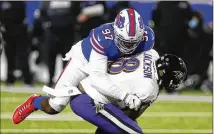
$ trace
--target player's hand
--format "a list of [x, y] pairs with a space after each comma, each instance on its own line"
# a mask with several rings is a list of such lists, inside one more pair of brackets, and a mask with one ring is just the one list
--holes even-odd
[[127, 95], [124, 99], [125, 104], [131, 109], [133, 109], [137, 111], [140, 107], [142, 103], [140, 99], [135, 95], [129, 94], [127, 94]]

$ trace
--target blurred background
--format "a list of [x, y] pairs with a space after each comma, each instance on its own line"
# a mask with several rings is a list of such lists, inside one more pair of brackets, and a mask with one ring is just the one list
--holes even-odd
[[188, 75], [186, 79], [176, 91], [169, 91], [165, 93], [161, 93], [156, 103], [142, 115], [137, 121], [146, 133], [207, 133], [212, 133], [212, 102], [213, 80], [213, 3], [211, 0], [192, 1], [164, 1], [148, 0], [139, 2], [94, 1], [14, 1], [0, 1], [0, 29], [3, 38], [0, 43], [1, 61], [0, 65], [1, 69], [1, 133], [80, 133], [85, 134], [94, 132], [95, 127], [74, 115], [68, 107], [60, 115], [54, 116], [49, 116], [38, 112], [29, 116], [26, 121], [19, 125], [12, 125], [11, 120], [12, 111], [20, 104], [32, 93], [38, 93], [42, 94], [41, 89], [44, 84], [53, 86], [65, 64], [61, 59], [69, 51], [73, 44], [87, 36], [90, 30], [104, 23], [113, 22], [116, 15], [120, 10], [130, 7], [135, 9], [142, 15], [145, 25], [149, 25], [155, 32], [155, 48], [161, 56], [165, 53], [171, 53], [181, 57], [187, 65], [188, 71]]
[[80, 40], [87, 36], [90, 30], [104, 23], [113, 22], [116, 15], [122, 9], [130, 7], [135, 9], [141, 14], [144, 19], [144, 23], [152, 27], [156, 35], [155, 48], [161, 55], [164, 53], [171, 53], [183, 58], [187, 65], [188, 69], [188, 76], [185, 82], [181, 85], [179, 89], [189, 88], [194, 88], [201, 89], [206, 92], [212, 90], [212, 68], [213, 26], [212, 1], [195, 2], [191, 1], [187, 2], [159, 2], [155, 1], [135, 2], [110, 2], [84, 1], [80, 2], [58, 1], [28, 1], [18, 2], [0, 1], [1, 26], [1, 30], [4, 40], [4, 51], [1, 55], [1, 81], [7, 82], [5, 83], [11, 86], [17, 81], [21, 81], [28, 86], [32, 86], [36, 83], [45, 83], [51, 86], [56, 80], [63, 67], [67, 63], [63, 63], [60, 58], [65, 55], [76, 41]]

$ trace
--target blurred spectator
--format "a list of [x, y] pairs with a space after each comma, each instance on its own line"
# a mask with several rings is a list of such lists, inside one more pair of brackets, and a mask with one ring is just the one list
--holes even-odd
[[[190, 38], [191, 39], [189, 44], [188, 45], [187, 49], [189, 53], [189, 56], [188, 56], [186, 61], [188, 66], [188, 75], [191, 75], [199, 73], [201, 74], [202, 73], [200, 72], [205, 70], [201, 70], [200, 67], [202, 65], [197, 65], [198, 63], [199, 58], [201, 57], [202, 51], [201, 52], [203, 45], [202, 45], [204, 41], [203, 35], [204, 37], [203, 28], [203, 19], [200, 13], [196, 11], [192, 13], [194, 14], [193, 15], [191, 21], [189, 21], [189, 30], [188, 30]], [[202, 62], [201, 60], [200, 62]]]
[[114, 6], [109, 9], [108, 14], [108, 18], [109, 22], [113, 22], [115, 18], [116, 15], [122, 10], [126, 8], [129, 8], [130, 7], [129, 2], [130, 1], [118, 1]]
[[16, 79], [14, 75], [14, 70], [19, 67], [22, 72], [24, 79], [25, 84], [32, 84], [32, 75], [30, 72], [28, 60], [29, 56], [29, 38], [27, 30], [27, 26], [25, 18], [25, 2], [21, 1], [0, 1], [0, 20], [5, 30], [3, 34], [3, 37], [5, 41], [5, 51], [8, 63], [7, 82], [7, 84], [12, 84], [14, 83]]
[[185, 56], [184, 52], [185, 48], [187, 45], [189, 40], [188, 31], [188, 23], [190, 20], [192, 16], [192, 10], [190, 7], [189, 3], [185, 1], [162, 1], [157, 3], [156, 8], [153, 10], [152, 15], [153, 26], [156, 37], [156, 42], [155, 47], [161, 55], [164, 53], [171, 53], [176, 55], [180, 57], [185, 60]]
[[188, 79], [184, 82], [183, 88], [186, 87], [196, 88], [205, 87], [209, 89], [211, 89], [210, 83], [208, 79], [208, 73], [207, 73], [210, 62], [213, 60], [211, 55], [210, 54], [211, 51], [213, 46], [213, 31], [212, 27], [209, 27], [209, 24], [204, 24], [202, 14], [199, 12], [195, 11], [193, 14], [191, 21], [189, 23], [189, 34], [191, 38], [191, 41], [187, 49], [189, 53], [189, 55], [187, 59], [187, 62], [189, 73]]
[[[67, 1], [45, 1], [41, 3], [41, 10], [40, 8], [43, 25], [42, 24], [46, 31], [45, 36], [45, 42], [47, 46], [47, 51], [49, 74], [49, 86], [53, 86], [53, 80], [55, 69], [56, 60], [57, 54], [61, 54], [64, 57], [66, 53], [70, 50], [74, 42], [75, 32], [76, 18], [77, 16], [80, 12], [80, 3], [76, 1], [75, 2]], [[65, 64], [67, 63], [63, 62], [63, 66], [67, 65]]]
[[[174, 54], [180, 57], [186, 61], [186, 60], [188, 56], [185, 51], [187, 46], [189, 42], [188, 29], [188, 24], [191, 19], [193, 11], [190, 7], [189, 3], [185, 1], [160, 1], [162, 2], [158, 2], [155, 8], [152, 13], [152, 18], [153, 26], [152, 24], [156, 37], [156, 41], [155, 48], [160, 54], [161, 55], [165, 53], [169, 53]], [[172, 93], [175, 91], [172, 91], [168, 90], [168, 93]]]
[[81, 38], [83, 38], [87, 37], [91, 29], [92, 29], [99, 26], [104, 23], [105, 23], [107, 18], [106, 19], [106, 14], [107, 8], [106, 10], [106, 5], [105, 1], [82, 1], [80, 2], [80, 6], [81, 10], [80, 13], [77, 17], [77, 21], [78, 21], [80, 28], [78, 31], [79, 35], [80, 33]]
[[43, 63], [47, 63], [47, 60], [45, 55], [46, 51], [45, 53], [44, 35], [45, 31], [42, 25], [42, 23], [41, 14], [39, 9], [36, 9], [34, 13], [34, 20], [32, 32], [31, 34], [32, 38], [32, 42], [33, 50], [38, 51], [39, 54], [36, 60], [36, 64]]
[[2, 25], [0, 21], [0, 56], [3, 50], [4, 45], [3, 47], [4, 40], [3, 39], [2, 33], [4, 30]]

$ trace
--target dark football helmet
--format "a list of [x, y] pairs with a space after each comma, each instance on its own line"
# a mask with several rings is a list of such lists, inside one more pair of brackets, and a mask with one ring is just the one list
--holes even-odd
[[183, 60], [180, 58], [172, 54], [165, 54], [165, 55], [160, 57], [156, 62], [156, 66], [159, 79], [158, 80], [159, 87], [162, 89], [165, 88], [166, 90], [168, 89], [172, 89], [178, 88], [182, 81], [186, 78], [187, 70], [186, 66]]

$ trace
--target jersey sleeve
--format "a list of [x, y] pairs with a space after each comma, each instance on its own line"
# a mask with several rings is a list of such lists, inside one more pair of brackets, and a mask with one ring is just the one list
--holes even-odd
[[95, 88], [101, 93], [104, 95], [109, 96], [116, 99], [120, 100], [124, 100], [123, 99], [127, 93], [127, 92], [123, 90], [114, 84], [109, 77], [109, 76], [107, 73], [107, 61], [108, 63], [107, 57], [99, 54], [92, 50], [90, 58], [89, 67], [90, 65], [90, 77], [91, 85]]
[[138, 51], [138, 52], [142, 52], [147, 51], [153, 48], [155, 41], [155, 36], [153, 31], [149, 26], [145, 26], [144, 37], [140, 44], [139, 45], [138, 49], [137, 47]]
[[109, 44], [108, 40], [105, 39], [103, 34], [102, 32], [102, 28], [98, 27], [99, 28], [92, 29], [90, 36], [90, 43], [91, 45], [93, 50], [94, 50], [98, 53], [105, 56], [107, 55], [107, 49], [109, 45]]
[[140, 98], [142, 102], [147, 103], [153, 103], [157, 98], [159, 91], [159, 87], [158, 89], [157, 82], [156, 84], [153, 80], [147, 79], [142, 79], [137, 83], [135, 84], [136, 88], [135, 86], [135, 91], [136, 95]]

